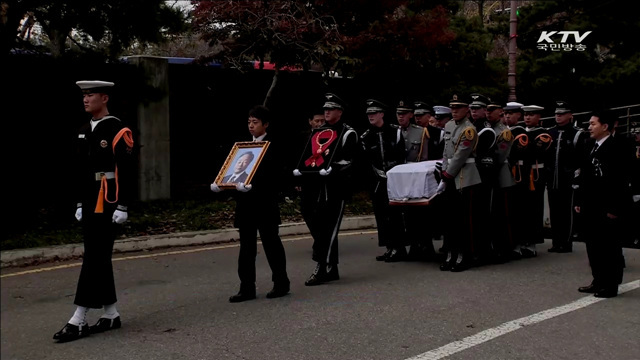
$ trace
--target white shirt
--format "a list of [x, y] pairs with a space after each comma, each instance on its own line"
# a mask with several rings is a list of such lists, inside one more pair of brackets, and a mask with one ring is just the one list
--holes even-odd
[[264, 134], [256, 138], [257, 137], [253, 137], [253, 141], [255, 142], [260, 141], [262, 141], [267, 134], [266, 131]]

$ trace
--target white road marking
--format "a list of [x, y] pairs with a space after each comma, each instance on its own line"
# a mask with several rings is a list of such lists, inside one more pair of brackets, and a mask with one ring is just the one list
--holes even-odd
[[[112, 261], [119, 261], [141, 259], [172, 255], [192, 253], [229, 248], [235, 247], [239, 247], [240, 243], [238, 243], [205, 247], [200, 247], [192, 249], [171, 251], [150, 254], [121, 257], [112, 259]], [[10, 277], [30, 274], [50, 271], [75, 267], [81, 266], [83, 262], [76, 262], [76, 263], [40, 268], [17, 272], [0, 275], [0, 278]], [[340, 236], [348, 236], [368, 234], [373, 234], [378, 232], [374, 230], [366, 230], [364, 231], [357, 231], [341, 233]], [[311, 236], [305, 235], [306, 236], [290, 237], [286, 237], [281, 240], [284, 242], [289, 242], [307, 239], [311, 239]]]
[[[481, 332], [458, 341], [453, 342], [438, 348], [410, 358], [405, 360], [433, 360], [442, 359], [457, 353], [489, 341], [501, 336], [520, 329], [526, 326], [532, 325], [585, 307], [607, 299], [604, 298], [597, 298], [593, 296], [587, 296], [568, 304], [539, 312], [535, 314], [525, 317], [504, 323], [498, 326]], [[640, 280], [636, 280], [619, 286], [619, 294], [627, 292], [636, 289], [640, 288]]]

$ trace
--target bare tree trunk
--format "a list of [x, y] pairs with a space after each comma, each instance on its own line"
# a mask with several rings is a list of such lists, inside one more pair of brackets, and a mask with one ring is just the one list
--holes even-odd
[[67, 35], [69, 33], [55, 29], [50, 29], [47, 34], [49, 38], [50, 44], [51, 55], [55, 58], [59, 58], [64, 54]]
[[269, 107], [270, 101], [272, 97], [273, 92], [277, 84], [280, 70], [276, 68], [274, 71], [274, 74], [271, 85], [267, 93], [263, 103], [263, 106]]
[[478, 1], [477, 2], [478, 6], [478, 10], [479, 16], [482, 22], [484, 23], [484, 10], [483, 12], [484, 4], [484, 0], [480, 0]]
[[511, 0], [510, 19], [509, 55], [508, 78], [509, 91], [508, 101], [517, 101], [516, 92], [516, 59], [517, 45], [516, 41], [517, 37], [517, 12], [518, 0]]

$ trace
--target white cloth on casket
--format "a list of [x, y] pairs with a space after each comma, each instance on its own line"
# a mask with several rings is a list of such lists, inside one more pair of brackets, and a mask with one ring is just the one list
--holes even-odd
[[438, 185], [434, 174], [436, 170], [436, 163], [442, 160], [433, 160], [397, 165], [387, 172], [387, 184], [388, 196], [390, 200], [404, 200], [425, 198], [429, 198], [435, 195]]

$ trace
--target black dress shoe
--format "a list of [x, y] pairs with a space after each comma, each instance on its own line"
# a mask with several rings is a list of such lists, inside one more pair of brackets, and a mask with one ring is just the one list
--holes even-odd
[[617, 288], [609, 288], [605, 289], [602, 289], [595, 293], [594, 296], [600, 298], [610, 298], [615, 297], [618, 295], [618, 291]]
[[552, 247], [547, 250], [548, 252], [553, 253], [558, 252], [559, 248], [559, 247], [552, 246]]
[[522, 258], [532, 258], [537, 256], [537, 252], [534, 250], [533, 250], [526, 248], [522, 248], [521, 250]]
[[443, 271], [450, 271], [453, 263], [450, 261], [446, 261], [440, 265], [440, 270]]
[[61, 330], [54, 334], [53, 339], [58, 341], [60, 343], [68, 342], [90, 335], [89, 325], [85, 323], [81, 325], [75, 325], [67, 323]]
[[407, 255], [406, 250], [402, 249], [398, 250], [399, 249], [393, 249], [391, 253], [385, 260], [385, 262], [397, 262], [406, 260]]
[[117, 329], [121, 327], [121, 320], [119, 316], [113, 319], [104, 318], [100, 318], [95, 325], [89, 327], [90, 333], [99, 333], [113, 329]]
[[555, 251], [558, 253], [571, 253], [572, 251], [572, 247], [568, 246], [562, 246], [564, 247], [560, 247]]
[[471, 265], [469, 261], [464, 260], [462, 261], [453, 263], [450, 270], [452, 272], [461, 272], [471, 268]]
[[287, 285], [274, 285], [273, 289], [266, 294], [266, 298], [270, 298], [269, 299], [282, 297], [286, 295], [290, 292], [290, 288], [289, 284], [285, 284]]
[[381, 255], [377, 256], [376, 257], [376, 261], [385, 261], [387, 257], [391, 254], [392, 250], [393, 249], [387, 249], [385, 253]]
[[327, 280], [327, 277], [326, 264], [322, 264], [318, 263], [315, 268], [313, 273], [310, 276], [305, 282], [305, 286], [314, 286], [322, 284], [329, 280]]
[[579, 292], [584, 293], [595, 293], [601, 290], [601, 287], [597, 286], [592, 283], [593, 284], [587, 285], [589, 286], [579, 287], [578, 290]]
[[254, 292], [242, 291], [242, 290], [235, 295], [234, 295], [229, 298], [229, 302], [233, 303], [237, 303], [250, 300], [256, 299], [256, 293]]

